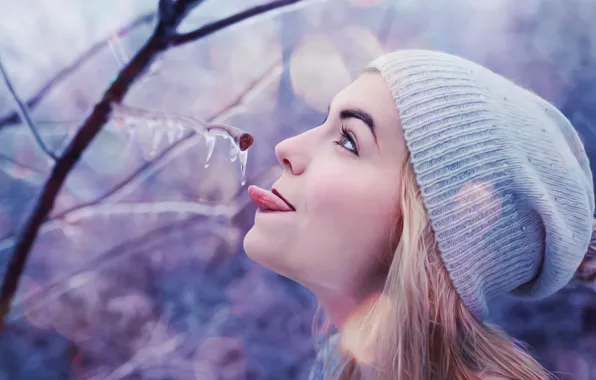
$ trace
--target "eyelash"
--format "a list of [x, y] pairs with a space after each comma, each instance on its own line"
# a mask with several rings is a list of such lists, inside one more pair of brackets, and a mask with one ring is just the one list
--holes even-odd
[[[357, 156], [359, 156], [358, 150], [356, 145], [355, 140], [352, 136], [349, 131], [344, 124], [342, 124], [340, 129], [340, 133], [342, 137], [339, 141], [335, 141], [335, 143], [343, 148], [356, 155]], [[354, 149], [350, 149], [345, 147], [342, 143], [343, 139], [345, 139], [349, 141], [354, 147]]]

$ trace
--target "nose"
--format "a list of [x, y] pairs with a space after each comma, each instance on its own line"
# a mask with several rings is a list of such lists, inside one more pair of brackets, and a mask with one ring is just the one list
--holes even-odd
[[284, 168], [284, 170], [295, 175], [300, 175], [305, 171], [308, 161], [308, 153], [306, 149], [307, 145], [304, 140], [309, 131], [286, 139], [277, 144], [275, 148], [275, 154], [279, 162]]

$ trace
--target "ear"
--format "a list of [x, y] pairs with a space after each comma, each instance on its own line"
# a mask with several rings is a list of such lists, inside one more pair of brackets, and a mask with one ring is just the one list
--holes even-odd
[[596, 290], [596, 219], [593, 223], [593, 228], [592, 237], [589, 244], [588, 250], [582, 262], [578, 268], [574, 276], [573, 281], [577, 283], [588, 287], [592, 289], [592, 290]]

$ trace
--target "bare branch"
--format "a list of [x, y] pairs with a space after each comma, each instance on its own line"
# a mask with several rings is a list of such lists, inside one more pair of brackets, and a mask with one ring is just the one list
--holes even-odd
[[254, 141], [253, 135], [239, 128], [228, 125], [208, 122], [193, 116], [187, 116], [148, 110], [116, 103], [112, 105], [112, 118], [126, 123], [127, 120], [133, 121], [143, 121], [162, 129], [169, 130], [177, 130], [190, 129], [200, 134], [215, 135], [223, 136], [232, 140], [238, 147], [240, 151], [245, 151], [251, 146]]
[[[53, 216], [51, 220], [43, 225], [40, 231], [48, 232], [60, 227], [64, 220], [69, 220], [73, 217], [78, 220], [93, 215], [93, 209], [103, 203], [115, 203], [134, 191], [148, 178], [164, 167], [174, 159], [195, 146], [202, 137], [192, 130], [184, 137], [171, 144], [150, 161], [146, 162], [122, 181], [99, 198], [92, 201], [78, 205]], [[275, 79], [281, 75], [282, 69], [280, 63], [275, 63], [264, 71], [247, 89], [234, 99], [232, 103], [206, 120], [213, 123], [223, 123], [234, 115], [243, 112], [246, 106], [271, 84]], [[241, 186], [232, 199], [237, 199], [250, 184], [260, 184], [264, 181], [268, 181], [275, 176], [276, 167], [268, 167], [258, 173], [243, 186]], [[0, 252], [14, 245], [14, 237], [6, 236], [0, 242]], [[204, 207], [219, 207], [217, 203], [208, 203]]]
[[[0, 329], [2, 329], [5, 317], [8, 313], [21, 276], [39, 229], [53, 208], [56, 197], [65, 181], [68, 174], [76, 164], [83, 152], [107, 122], [111, 111], [111, 104], [122, 100], [130, 87], [135, 81], [149, 66], [154, 59], [168, 48], [172, 36], [178, 24], [173, 25], [160, 20], [151, 37], [129, 63], [125, 66], [80, 128], [65, 150], [63, 154], [56, 162], [49, 179], [44, 186], [31, 215], [17, 236], [15, 248], [9, 261], [0, 291]], [[189, 3], [181, 0], [175, 4], [183, 11], [189, 11], [180, 4]], [[182, 18], [173, 18], [172, 20], [179, 23]]]
[[33, 122], [29, 115], [26, 105], [22, 102], [15, 90], [9, 77], [0, 59], [0, 72], [17, 107], [17, 111], [21, 119], [25, 121], [31, 131], [39, 146], [45, 154], [49, 157], [54, 161], [58, 159], [54, 153], [45, 145], [45, 143], [39, 134], [36, 127]]
[[[19, 320], [25, 316], [24, 306], [27, 305], [27, 311], [34, 311], [54, 301], [64, 294], [72, 289], [72, 279], [76, 279], [76, 287], [81, 286], [92, 279], [84, 273], [102, 270], [117, 265], [118, 261], [132, 254], [150, 250], [157, 246], [174, 233], [180, 232], [193, 227], [200, 231], [209, 231], [225, 242], [229, 240], [230, 226], [214, 223], [204, 223], [206, 217], [202, 215], [192, 215], [186, 218], [154, 228], [139, 236], [124, 242], [94, 257], [83, 265], [73, 269], [70, 272], [53, 279], [44, 284], [40, 292], [36, 292], [22, 299], [14, 305], [15, 312], [8, 317], [12, 321]], [[238, 207], [244, 207], [240, 203]]]
[[[196, 145], [197, 141], [202, 137], [192, 130], [186, 136], [181, 139], [174, 142], [157, 155], [154, 159], [145, 163], [134, 172], [109, 191], [105, 193], [102, 197], [90, 202], [76, 206], [61, 213], [53, 217], [53, 219], [60, 219], [67, 218], [69, 214], [78, 210], [87, 208], [101, 203], [118, 201], [139, 187], [144, 181], [177, 157]], [[281, 75], [282, 69], [280, 63], [275, 63], [264, 71], [247, 89], [234, 99], [232, 103], [218, 112], [206, 120], [210, 123], [223, 123], [232, 116], [243, 111], [247, 104], [259, 95], [274, 80]], [[245, 187], [241, 187], [234, 197], [237, 198]], [[258, 174], [255, 179], [248, 182], [253, 182], [262, 176]], [[268, 173], [268, 169], [263, 173]]]
[[[105, 48], [109, 46], [110, 39], [114, 37], [123, 37], [133, 31], [138, 27], [155, 20], [156, 12], [150, 12], [137, 18], [129, 24], [125, 26], [113, 33], [107, 38], [94, 44], [74, 61], [62, 69], [44, 85], [41, 88], [34, 97], [30, 99], [25, 103], [27, 108], [31, 109], [35, 108], [44, 97], [48, 93], [59, 83], [65, 79], [84, 63]], [[22, 120], [16, 112], [0, 118], [0, 129], [12, 125], [16, 125]]]
[[[105, 93], [68, 145], [62, 155], [57, 161], [34, 207], [32, 214], [17, 235], [15, 248], [10, 258], [0, 290], [0, 331], [3, 327], [5, 318], [8, 313], [20, 279], [32, 247], [40, 228], [53, 208], [55, 200], [68, 174], [76, 164], [83, 152], [107, 122], [112, 110], [111, 105], [115, 103], [120, 103], [133, 83], [144, 73], [154, 59], [170, 47], [198, 39], [224, 27], [243, 20], [250, 16], [245, 12], [240, 13], [234, 20], [234, 16], [224, 23], [213, 23], [210, 30], [203, 28], [204, 32], [193, 35], [193, 39], [186, 39], [175, 41], [177, 35], [175, 31], [184, 16], [175, 16], [176, 12], [186, 15], [192, 8], [201, 2], [197, 0], [179, 0], [173, 3], [169, 0], [161, 0], [160, 5], [160, 15], [164, 12], [163, 8], [165, 3], [172, 4], [174, 15], [168, 14], [166, 19], [160, 19], [151, 37], [129, 63], [121, 71], [116, 79]], [[301, 0], [272, 2], [273, 6], [263, 6], [255, 7], [258, 11], [254, 15], [283, 6], [296, 3]]]
[[219, 216], [232, 217], [238, 212], [238, 208], [236, 204], [212, 204], [195, 201], [160, 201], [158, 202], [131, 202], [111, 204], [101, 204], [86, 208], [81, 208], [76, 211], [69, 213], [65, 220], [69, 223], [75, 223], [83, 219], [87, 219], [93, 216], [107, 215], [116, 215], [121, 214], [125, 215], [144, 214], [162, 213], [169, 212], [177, 214], [194, 214], [202, 216]]
[[184, 44], [198, 39], [245, 20], [274, 10], [301, 2], [301, 0], [279, 0], [262, 5], [256, 6], [223, 19], [206, 25], [194, 31], [175, 35], [171, 43], [175, 46]]

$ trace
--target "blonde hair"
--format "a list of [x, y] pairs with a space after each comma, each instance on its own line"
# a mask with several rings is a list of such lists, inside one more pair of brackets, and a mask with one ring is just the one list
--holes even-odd
[[[399, 241], [393, 255], [381, 298], [390, 302], [374, 302], [362, 320], [355, 327], [358, 340], [353, 347], [372, 349], [375, 363], [364, 363], [352, 349], [346, 349], [345, 344], [339, 344], [333, 349], [341, 351], [341, 357], [346, 358], [333, 368], [330, 379], [351, 380], [363, 380], [362, 369], [373, 365], [373, 375], [365, 379], [384, 380], [414, 380], [447, 379], [467, 380], [478, 379], [488, 375], [503, 377], [507, 379], [542, 380], [549, 379], [549, 373], [516, 341], [494, 326], [478, 322], [462, 303], [451, 282], [435, 244], [434, 235], [424, 207], [408, 154], [403, 166], [402, 184], [399, 196], [400, 217], [396, 223], [395, 233]], [[323, 326], [318, 328], [315, 323], [322, 309], [319, 303], [313, 321], [313, 335], [329, 334], [331, 323], [326, 317]]]

